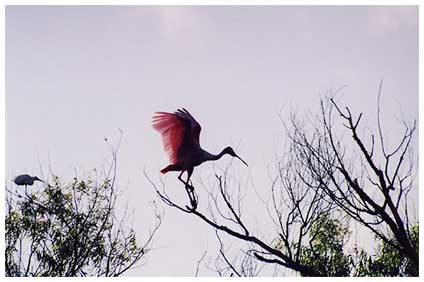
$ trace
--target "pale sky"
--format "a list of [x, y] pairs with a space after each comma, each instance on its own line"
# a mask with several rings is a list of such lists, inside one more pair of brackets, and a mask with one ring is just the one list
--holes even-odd
[[[414, 6], [209, 6], [89, 6], [7, 6], [6, 14], [6, 186], [16, 174], [26, 173], [40, 175], [40, 165], [46, 174], [49, 162], [55, 173], [66, 180], [73, 179], [76, 170], [81, 174], [95, 167], [101, 167], [110, 156], [103, 138], [116, 142], [121, 128], [125, 135], [118, 156], [118, 182], [127, 189], [121, 198], [135, 214], [132, 223], [141, 236], [152, 224], [151, 200], [158, 200], [143, 174], [143, 168], [157, 181], [159, 170], [169, 164], [159, 135], [151, 126], [151, 117], [155, 111], [173, 111], [181, 107], [187, 108], [202, 126], [200, 141], [203, 148], [215, 154], [229, 144], [249, 165], [248, 169], [235, 159], [232, 166], [243, 177], [250, 175], [249, 181], [266, 194], [271, 184], [266, 167], [273, 164], [275, 141], [282, 136], [282, 125], [277, 114], [281, 111], [287, 117], [292, 108], [300, 111], [318, 108], [319, 96], [347, 84], [341, 102], [357, 112], [363, 111], [366, 126], [374, 126], [378, 84], [384, 78], [382, 110], [386, 123], [384, 128], [389, 139], [399, 133], [398, 123], [402, 112], [406, 120], [418, 119], [418, 8]], [[211, 255], [217, 252], [217, 242], [213, 230], [195, 218], [188, 216], [166, 206], [161, 206], [165, 213], [164, 222], [154, 242], [156, 249], [150, 253], [145, 266], [129, 271], [127, 275], [193, 276], [196, 268], [196, 263], [206, 249]], [[167, 189], [179, 202], [187, 201], [185, 192], [173, 172], [166, 176]], [[252, 226], [267, 214], [254, 201], [246, 204], [245, 213]], [[195, 169], [193, 181], [213, 179], [213, 164], [207, 163]], [[218, 167], [224, 167], [231, 159], [227, 156], [214, 163]], [[201, 266], [199, 275], [215, 275], [210, 270]], [[201, 198], [199, 206], [207, 203]]]

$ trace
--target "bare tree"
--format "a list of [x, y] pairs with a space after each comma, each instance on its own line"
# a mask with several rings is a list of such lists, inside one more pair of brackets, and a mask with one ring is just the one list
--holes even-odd
[[[404, 121], [404, 134], [400, 137], [397, 145], [390, 150], [383, 135], [380, 113], [381, 83], [379, 88], [377, 110], [377, 135], [371, 134], [370, 138], [363, 137], [358, 132], [362, 116], [362, 112], [355, 117], [348, 106], [343, 109], [335, 102], [334, 98], [321, 102], [321, 114], [319, 122], [315, 124], [312, 132], [308, 134], [293, 117], [291, 121], [291, 130], [287, 129], [300, 170], [307, 172], [309, 178], [300, 177], [302, 184], [312, 190], [324, 193], [326, 200], [341, 209], [354, 220], [369, 230], [384, 242], [397, 249], [408, 257], [415, 266], [418, 274], [418, 248], [412, 244], [410, 228], [412, 224], [408, 215], [408, 194], [414, 187], [414, 157], [411, 145], [416, 127], [414, 122], [410, 125]], [[349, 147], [337, 136], [334, 123], [334, 115], [338, 115], [338, 120], [342, 121], [345, 128], [351, 135], [353, 156], [348, 154]], [[364, 143], [366, 139], [370, 139], [369, 144]], [[376, 139], [380, 146], [375, 146]], [[393, 235], [396, 240], [392, 240]]]
[[[161, 191], [145, 172], [145, 175], [152, 184], [158, 195], [164, 203], [185, 213], [196, 216], [212, 227], [218, 232], [222, 232], [248, 243], [249, 247], [241, 257], [242, 261], [239, 266], [239, 270], [228, 258], [222, 244], [220, 250], [220, 258], [224, 260], [226, 266], [224, 267], [217, 265], [216, 269], [220, 275], [239, 276], [256, 276], [260, 267], [254, 264], [251, 259], [253, 257], [265, 263], [275, 263], [289, 268], [299, 272], [306, 276], [323, 276], [306, 265], [301, 264], [300, 261], [296, 261], [288, 254], [251, 233], [242, 218], [242, 187], [233, 194], [229, 191], [228, 181], [229, 176], [224, 174], [230, 170], [227, 166], [223, 176], [215, 175], [216, 178], [218, 191], [209, 191], [209, 198], [207, 212], [199, 212], [197, 203], [192, 206], [184, 206], [171, 200], [167, 193], [163, 182]], [[232, 203], [232, 196], [235, 196], [236, 200]], [[222, 243], [218, 234], [220, 245]], [[190, 202], [194, 199], [190, 196]], [[194, 197], [198, 200], [198, 195]], [[222, 224], [219, 220], [222, 220]]]
[[[356, 222], [371, 232], [385, 244], [396, 250], [409, 267], [407, 272], [395, 271], [393, 275], [418, 275], [418, 244], [410, 228], [418, 223], [412, 221], [408, 214], [409, 192], [415, 188], [414, 179], [415, 168], [412, 144], [416, 127], [403, 120], [404, 132], [397, 145], [389, 149], [384, 138], [380, 112], [381, 84], [379, 86], [377, 109], [377, 133], [363, 136], [359, 131], [363, 114], [354, 115], [349, 107], [342, 108], [332, 95], [321, 100], [319, 113], [315, 115], [306, 115], [306, 119], [301, 120], [293, 113], [287, 123], [283, 121], [285, 134], [288, 140], [285, 152], [276, 159], [277, 172], [272, 178], [272, 184], [270, 188], [270, 200], [263, 200], [268, 209], [269, 218], [273, 221], [277, 231], [272, 242], [255, 234], [252, 227], [247, 225], [245, 219], [251, 211], [246, 210], [242, 213], [243, 189], [239, 184], [231, 184], [228, 167], [215, 176], [217, 186], [207, 189], [209, 194], [206, 211], [200, 210], [197, 204], [198, 196], [189, 197], [196, 200], [196, 204], [187, 207], [176, 203], [166, 194], [165, 185], [160, 190], [147, 175], [157, 193], [164, 203], [181, 211], [199, 218], [216, 230], [220, 245], [220, 259], [225, 266], [217, 266], [217, 271], [222, 275], [246, 276], [256, 272], [248, 271], [253, 266], [240, 263], [245, 257], [255, 258], [259, 262], [292, 270], [303, 276], [342, 276], [355, 275], [355, 260], [352, 254], [345, 253], [345, 246], [350, 234], [349, 225], [350, 220]], [[226, 254], [219, 232], [248, 244], [246, 248], [236, 261]], [[343, 136], [346, 131], [351, 137]]]

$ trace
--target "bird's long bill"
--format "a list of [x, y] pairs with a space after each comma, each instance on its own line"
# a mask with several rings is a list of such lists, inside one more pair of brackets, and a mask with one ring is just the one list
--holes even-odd
[[249, 165], [242, 159], [237, 155], [234, 156], [236, 157], [242, 161], [247, 167]]

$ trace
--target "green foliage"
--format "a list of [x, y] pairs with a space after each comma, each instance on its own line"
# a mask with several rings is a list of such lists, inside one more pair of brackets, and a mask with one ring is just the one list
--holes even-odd
[[[124, 230], [124, 220], [116, 221], [115, 212], [116, 195], [113, 185], [113, 181], [106, 179], [98, 183], [90, 179], [86, 180], [74, 179], [70, 184], [61, 184], [58, 178], [54, 176], [52, 185], [46, 184], [41, 191], [23, 195], [8, 192], [6, 222], [6, 276], [116, 276], [121, 274], [142, 258], [147, 251], [154, 232], [150, 236], [144, 246], [139, 246], [135, 233], [132, 229]], [[30, 189], [36, 190], [34, 186]]]
[[[418, 276], [418, 270], [411, 261], [403, 253], [399, 251], [399, 244], [394, 239], [390, 239], [390, 243], [384, 241], [378, 248], [375, 255], [371, 256], [362, 250], [358, 252], [358, 262], [355, 271], [355, 276]], [[412, 226], [410, 233], [410, 239], [414, 247], [418, 253], [419, 245], [419, 224]]]
[[320, 216], [316, 222], [312, 226], [309, 235], [311, 239], [308, 247], [304, 246], [301, 249], [301, 253], [300, 260], [302, 264], [312, 268], [317, 273], [319, 273], [325, 276], [348, 276], [350, 272], [350, 257], [343, 252], [344, 242], [349, 234], [348, 228], [342, 225], [338, 219], [332, 219], [329, 215], [325, 214]]
[[[344, 251], [344, 244], [350, 233], [348, 227], [337, 219], [334, 219], [327, 215], [321, 215], [311, 228], [309, 235], [311, 239], [309, 245], [301, 247], [301, 253], [300, 260], [302, 264], [312, 268], [316, 272], [326, 276], [418, 276], [418, 270], [407, 256], [400, 251], [399, 243], [393, 238], [389, 242], [381, 242], [377, 248], [375, 254], [371, 255], [363, 250], [356, 250], [352, 253], [346, 254]], [[417, 224], [411, 227], [410, 234], [410, 240], [418, 252], [419, 244], [419, 226]]]

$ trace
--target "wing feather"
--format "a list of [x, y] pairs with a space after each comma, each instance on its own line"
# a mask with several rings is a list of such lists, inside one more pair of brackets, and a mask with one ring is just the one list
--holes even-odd
[[183, 157], [186, 152], [192, 148], [194, 144], [199, 145], [199, 137], [201, 128], [199, 123], [194, 118], [186, 109], [181, 110], [179, 108], [175, 113], [157, 112], [153, 118], [153, 128], [161, 134], [164, 148], [168, 155], [171, 163], [176, 164], [180, 158]]
[[178, 150], [182, 143], [185, 130], [185, 126], [182, 120], [175, 115], [170, 113], [161, 112], [157, 112], [153, 119], [153, 128], [158, 131], [161, 135], [164, 148], [168, 155], [171, 163], [176, 163], [178, 158], [177, 159], [177, 154]]
[[201, 128], [200, 124], [196, 121], [192, 115], [184, 108], [181, 111], [180, 109], [177, 111], [183, 118], [189, 122], [190, 134], [189, 141], [190, 139], [192, 143], [199, 145], [199, 140]]

